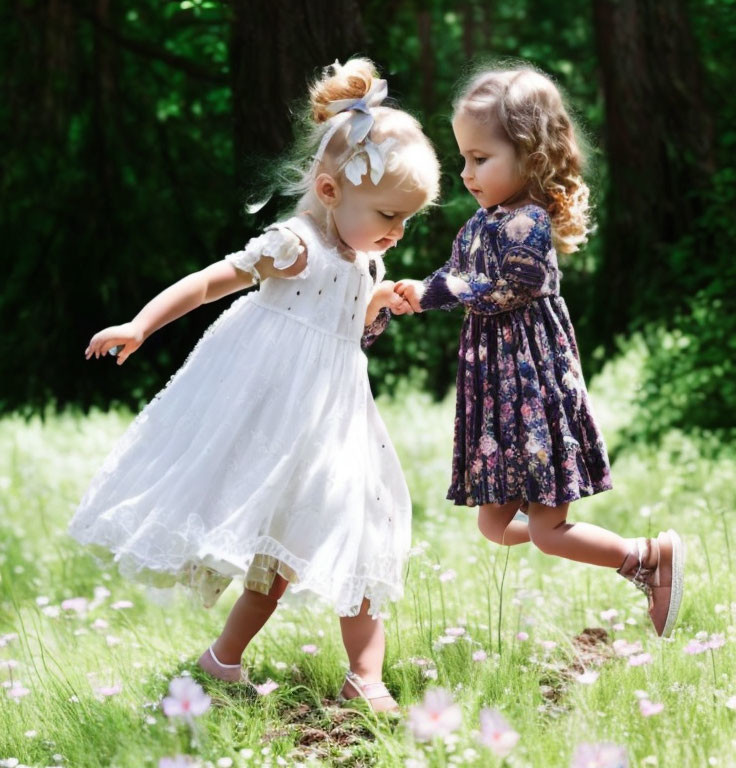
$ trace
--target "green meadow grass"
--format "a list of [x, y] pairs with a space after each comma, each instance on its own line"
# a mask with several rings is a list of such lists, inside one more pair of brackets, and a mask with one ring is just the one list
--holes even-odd
[[[632, 766], [732, 766], [736, 764], [736, 696], [736, 629], [734, 493], [736, 450], [674, 432], [659, 446], [625, 446], [620, 434], [634, 403], [640, 351], [633, 346], [591, 383], [595, 407], [613, 454], [614, 490], [573, 504], [569, 519], [595, 522], [631, 537], [676, 527], [689, 548], [686, 591], [678, 627], [670, 641], [659, 640], [649, 627], [645, 597], [613, 572], [546, 556], [529, 545], [507, 549], [486, 542], [476, 530], [475, 511], [445, 502], [452, 446], [453, 396], [438, 404], [410, 389], [378, 402], [402, 460], [415, 505], [414, 550], [408, 566], [405, 597], [386, 616], [388, 644], [384, 678], [403, 707], [418, 704], [428, 688], [445, 687], [462, 709], [462, 727], [448, 739], [415, 743], [405, 723], [376, 718], [367, 708], [339, 709], [334, 704], [346, 663], [336, 616], [318, 602], [288, 597], [244, 655], [254, 681], [276, 680], [280, 688], [263, 697], [201, 679], [193, 662], [217, 634], [238, 591], [233, 584], [210, 612], [195, 606], [182, 591], [153, 595], [99, 565], [65, 533], [67, 521], [95, 471], [134, 415], [127, 412], [49, 415], [45, 421], [5, 417], [0, 427], [0, 765], [156, 767], [162, 757], [187, 753], [205, 765], [379, 765], [569, 766], [578, 743], [608, 741], [625, 746]], [[170, 680], [185, 672], [204, 684], [213, 705], [192, 727], [168, 719], [160, 707]], [[521, 737], [505, 763], [477, 741], [479, 710], [497, 708]], [[653, 662], [635, 667], [612, 653], [610, 640], [640, 641]], [[695, 656], [683, 649], [700, 632], [725, 636], [724, 646]], [[82, 615], [59, 607], [68, 598], [94, 598], [97, 588], [98, 604]], [[586, 628], [604, 627], [609, 641], [586, 646], [573, 639]], [[642, 717], [636, 696], [642, 691], [665, 707], [659, 715]], [[576, 681], [583, 669], [600, 673], [592, 684]], [[452, 642], [440, 641], [452, 627], [465, 631]], [[318, 646], [316, 656], [301, 651], [304, 643]], [[611, 608], [619, 613], [611, 622], [600, 615]], [[483, 650], [488, 658], [476, 662], [472, 653]], [[133, 607], [111, 606], [129, 600]]]

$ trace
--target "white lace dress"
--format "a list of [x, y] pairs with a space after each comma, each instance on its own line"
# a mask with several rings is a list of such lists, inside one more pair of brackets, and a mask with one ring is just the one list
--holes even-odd
[[[161, 588], [181, 583], [192, 588], [206, 607], [213, 605], [232, 578], [244, 578], [247, 587], [267, 591], [277, 571], [291, 581], [290, 591], [310, 590], [330, 602], [340, 616], [354, 616], [367, 596], [372, 616], [402, 594], [403, 568], [410, 543], [411, 502], [400, 464], [370, 391], [366, 356], [361, 347], [366, 309], [374, 282], [368, 253], [357, 253], [353, 263], [342, 258], [324, 239], [308, 215], [299, 215], [270, 227], [240, 252], [225, 257], [241, 269], [255, 273], [255, 261], [268, 254], [280, 269], [293, 264], [304, 243], [308, 254], [308, 267], [295, 278], [265, 280], [259, 290], [240, 297], [209, 327], [181, 367], [127, 428], [88, 488], [68, 528], [72, 536], [104, 558], [112, 557], [125, 576]], [[379, 332], [385, 324], [383, 313], [370, 331]], [[381, 259], [374, 254], [379, 280], [383, 271]]]

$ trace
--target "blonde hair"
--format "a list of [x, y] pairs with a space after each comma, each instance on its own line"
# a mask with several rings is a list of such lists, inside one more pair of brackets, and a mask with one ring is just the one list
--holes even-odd
[[[342, 168], [354, 149], [347, 143], [348, 125], [341, 126], [329, 140], [320, 162], [315, 164], [313, 159], [322, 140], [331, 126], [331, 114], [327, 108], [330, 102], [343, 99], [361, 99], [367, 94], [378, 75], [374, 64], [366, 58], [354, 58], [341, 65], [337, 62], [324, 70], [321, 77], [311, 84], [309, 91], [309, 105], [300, 118], [295, 143], [290, 154], [277, 170], [278, 178], [276, 184], [282, 193], [301, 196], [295, 208], [303, 211], [319, 204], [312, 190], [314, 180], [322, 172], [328, 172], [340, 180], [345, 180]], [[439, 193], [440, 166], [433, 147], [416, 119], [403, 110], [381, 105], [369, 109], [374, 120], [369, 136], [377, 144], [392, 137], [394, 142], [386, 157], [386, 174], [396, 179], [397, 184], [425, 191], [425, 207], [435, 202]], [[371, 183], [369, 176], [364, 176], [363, 183]]]
[[561, 93], [549, 77], [525, 64], [516, 68], [492, 69], [475, 74], [454, 101], [454, 115], [466, 114], [489, 124], [494, 124], [514, 146], [519, 172], [526, 183], [521, 193], [548, 211], [551, 220], [553, 241], [557, 251], [571, 254], [587, 241], [590, 225], [589, 189], [581, 175], [585, 160], [582, 141], [564, 103]]

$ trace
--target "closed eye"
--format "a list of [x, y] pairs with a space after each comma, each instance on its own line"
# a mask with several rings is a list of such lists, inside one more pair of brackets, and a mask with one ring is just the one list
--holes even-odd
[[379, 211], [380, 215], [385, 218], [391, 220], [395, 217], [396, 214], [392, 213], [382, 212], [384, 211]]

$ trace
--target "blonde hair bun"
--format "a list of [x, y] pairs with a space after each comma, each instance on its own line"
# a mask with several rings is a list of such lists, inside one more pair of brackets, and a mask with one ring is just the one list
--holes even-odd
[[[380, 146], [388, 139], [392, 140], [383, 157], [384, 165], [382, 177], [390, 176], [397, 189], [408, 190], [421, 189], [426, 196], [421, 208], [434, 203], [439, 193], [440, 168], [433, 146], [414, 117], [399, 108], [382, 105], [384, 90], [376, 88], [382, 81], [373, 62], [366, 58], [353, 58], [341, 65], [338, 61], [325, 68], [321, 76], [311, 83], [308, 98], [298, 113], [298, 128], [292, 149], [275, 167], [273, 187], [285, 195], [299, 195], [296, 211], [319, 211], [322, 204], [315, 192], [314, 182], [321, 173], [327, 173], [340, 183], [352, 181], [346, 176], [346, 166], [358, 153], [365, 152], [366, 140]], [[354, 122], [350, 102], [365, 99], [374, 87], [375, 105], [367, 106], [366, 114], [371, 118], [368, 133], [356, 144], [351, 138]], [[336, 112], [335, 102], [348, 102], [341, 111]]]
[[359, 99], [365, 96], [370, 89], [374, 79], [379, 77], [374, 63], [367, 58], [352, 58], [342, 65], [337, 61], [325, 69], [321, 78], [311, 85], [309, 93], [313, 120], [318, 124], [327, 121], [332, 115], [325, 109], [330, 102], [343, 99]]

